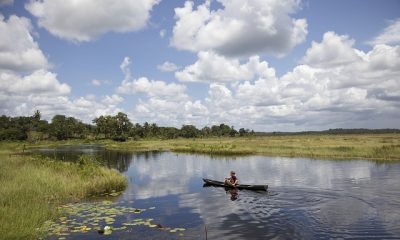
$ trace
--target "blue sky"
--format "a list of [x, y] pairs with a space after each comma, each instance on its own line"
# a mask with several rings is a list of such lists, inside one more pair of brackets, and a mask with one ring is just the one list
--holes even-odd
[[83, 0], [75, 3], [61, 0], [23, 1], [0, 0], [1, 23], [0, 31], [0, 114], [15, 115], [30, 115], [38, 108], [45, 119], [50, 119], [55, 113], [73, 116], [88, 122], [100, 115], [126, 112], [133, 122], [155, 122], [163, 126], [180, 126], [184, 124], [193, 124], [199, 127], [225, 122], [238, 128], [244, 127], [262, 131], [287, 131], [318, 130], [332, 128], [400, 128], [400, 2], [396, 0], [304, 1], [288, 0], [178, 1], [154, 0], [132, 1]]

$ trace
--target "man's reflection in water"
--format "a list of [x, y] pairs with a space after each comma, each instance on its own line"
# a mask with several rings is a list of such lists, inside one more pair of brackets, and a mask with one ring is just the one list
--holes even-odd
[[226, 193], [227, 195], [230, 194], [230, 197], [231, 201], [234, 201], [238, 199], [239, 193], [238, 189], [234, 188], [225, 188]]

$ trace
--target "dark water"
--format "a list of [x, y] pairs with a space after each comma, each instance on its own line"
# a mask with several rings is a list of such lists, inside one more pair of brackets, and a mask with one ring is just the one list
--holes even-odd
[[[143, 212], [141, 217], [152, 218], [154, 223], [173, 228], [177, 227], [186, 229], [182, 235], [154, 228], [148, 228], [141, 226], [131, 226], [125, 230], [115, 231], [109, 236], [100, 236], [95, 230], [84, 234], [69, 234], [66, 239], [206, 239], [205, 225], [208, 239], [326, 239], [335, 238], [378, 239], [400, 239], [400, 163], [378, 163], [370, 161], [338, 161], [282, 158], [278, 157], [250, 156], [242, 157], [212, 157], [203, 155], [179, 154], [167, 152], [141, 153], [129, 153], [104, 151], [101, 147], [82, 146], [78, 148], [60, 149], [55, 152], [43, 150], [42, 153], [69, 161], [82, 153], [96, 155], [103, 164], [117, 169], [127, 176], [129, 183], [128, 189], [119, 197], [115, 199], [114, 206], [121, 206], [148, 209], [153, 206], [154, 210]], [[235, 170], [240, 181], [245, 184], [269, 184], [269, 191], [265, 193], [245, 190], [239, 191], [236, 201], [231, 201], [232, 195], [223, 188], [203, 187], [202, 177], [220, 180], [227, 176], [231, 169]], [[115, 224], [131, 219], [133, 215], [119, 216]]]

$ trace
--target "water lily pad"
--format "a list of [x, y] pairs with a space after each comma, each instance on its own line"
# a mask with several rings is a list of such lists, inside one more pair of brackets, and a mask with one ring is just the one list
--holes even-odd
[[[177, 233], [184, 231], [186, 229], [180, 228], [171, 228], [159, 224], [155, 224], [153, 218], [135, 218], [134, 216], [148, 210], [153, 210], [157, 207], [153, 206], [145, 209], [123, 206], [118, 206], [119, 203], [114, 203], [110, 201], [94, 202], [85, 202], [70, 204], [66, 204], [59, 207], [60, 212], [65, 215], [53, 221], [46, 222], [44, 225], [49, 233], [54, 236], [64, 236], [61, 234], [71, 234], [86, 233], [94, 229], [100, 234], [109, 235], [116, 231], [123, 231], [128, 228], [130, 232], [137, 226], [144, 226], [150, 228]], [[125, 217], [132, 219], [126, 222], [122, 222]], [[105, 227], [101, 227], [101, 225], [106, 225]]]
[[123, 226], [119, 227], [113, 228], [114, 231], [123, 230], [127, 229], [127, 227], [126, 226]]
[[170, 232], [173, 233], [181, 231], [185, 231], [187, 229], [183, 228], [173, 228], [175, 229], [171, 229]]
[[138, 221], [134, 223], [135, 226], [140, 225], [142, 225], [146, 223], [145, 221]]
[[122, 223], [122, 225], [129, 226], [134, 226], [135, 224], [136, 223], [128, 222], [126, 223]]

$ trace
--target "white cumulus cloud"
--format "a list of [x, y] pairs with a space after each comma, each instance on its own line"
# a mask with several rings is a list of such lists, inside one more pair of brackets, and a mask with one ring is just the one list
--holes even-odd
[[166, 61], [162, 64], [157, 66], [157, 67], [160, 71], [167, 72], [173, 72], [179, 69], [179, 68], [180, 67], [175, 64], [171, 62], [167, 61]]
[[59, 95], [65, 95], [69, 94], [71, 89], [67, 84], [59, 82], [56, 77], [56, 74], [42, 70], [38, 70], [29, 75], [22, 77], [18, 75], [11, 73], [5, 73], [7, 72], [0, 73], [0, 81], [1, 91], [11, 94], [44, 94], [56, 96]]
[[369, 44], [373, 45], [382, 44], [390, 44], [388, 45], [395, 44], [400, 44], [400, 19], [395, 19], [397, 20], [392, 21], [390, 25], [384, 29], [382, 33], [374, 38], [373, 40], [369, 41]]
[[115, 114], [119, 111], [123, 111], [117, 106], [123, 99], [116, 95], [106, 96], [99, 100], [95, 97], [70, 97], [71, 87], [64, 83], [60, 83], [56, 76], [56, 74], [42, 70], [38, 70], [29, 75], [23, 76], [12, 73], [0, 72], [0, 113], [12, 116], [21, 116], [32, 115], [35, 109], [39, 109], [44, 118], [50, 120], [55, 114], [63, 114], [69, 116], [73, 116], [86, 122], [91, 122], [91, 120], [100, 115], [107, 114]]
[[326, 32], [321, 43], [316, 42], [312, 41], [312, 47], [308, 49], [305, 56], [303, 57], [302, 62], [309, 65], [317, 67], [331, 67], [340, 66], [359, 60], [361, 53], [357, 50], [353, 48], [354, 40], [350, 39], [349, 37], [344, 35], [340, 36], [332, 32]]
[[246, 80], [251, 80], [255, 75], [262, 76], [266, 76], [275, 75], [275, 71], [271, 68], [268, 67], [268, 63], [260, 60], [258, 56], [249, 57], [248, 62], [242, 64], [237, 58], [227, 58], [212, 52], [203, 51], [198, 53], [198, 59], [194, 64], [187, 66], [181, 71], [176, 72], [175, 75], [178, 80], [185, 82], [204, 82], [208, 83], [219, 82], [232, 82]]
[[291, 131], [335, 128], [339, 127], [348, 128], [356, 128], [365, 127], [372, 128], [399, 127], [400, 111], [400, 46], [376, 45], [369, 51], [365, 52], [353, 47], [354, 41], [350, 37], [337, 34], [333, 32], [326, 32], [323, 37], [321, 42], [314, 42], [307, 51], [300, 64], [282, 76], [276, 76], [273, 68], [256, 56], [249, 58], [247, 62], [232, 58], [226, 58], [211, 52], [199, 52], [198, 60], [175, 74], [182, 81], [194, 81], [210, 83], [208, 95], [202, 103], [208, 109], [207, 114], [203, 118], [204, 125], [224, 122], [239, 127], [251, 127], [256, 129], [274, 131]]
[[102, 114], [114, 114], [121, 110], [117, 105], [124, 99], [116, 95], [105, 96], [100, 99], [93, 97], [70, 97], [72, 89], [68, 84], [60, 82], [57, 78], [57, 74], [49, 70], [49, 64], [47, 59], [33, 37], [33, 30], [29, 19], [12, 15], [6, 20], [0, 15], [0, 56], [0, 114], [5, 114], [11, 116], [21, 116], [32, 115], [35, 109], [40, 111], [45, 119], [50, 119], [57, 114], [63, 114], [72, 116], [90, 123], [92, 119]]
[[47, 59], [32, 36], [32, 26], [29, 19], [12, 15], [6, 20], [3, 15], [0, 14], [0, 70], [8, 70], [20, 72], [25, 72], [48, 68], [49, 66]]
[[[194, 101], [186, 92], [188, 88], [184, 85], [142, 78], [126, 81], [126, 91], [146, 93], [144, 98], [137, 103], [132, 114], [140, 121], [156, 122], [165, 125], [195, 124], [199, 127], [223, 122], [236, 127], [252, 128], [265, 131], [292, 131], [336, 128], [340, 127], [347, 128], [398, 128], [400, 116], [400, 46], [376, 45], [369, 51], [362, 51], [353, 46], [355, 41], [348, 36], [328, 32], [323, 35], [321, 42], [313, 42], [302, 59], [301, 64], [281, 76], [277, 76], [274, 69], [257, 55], [246, 59], [230, 58], [211, 51], [200, 51], [196, 62], [175, 73], [176, 78], [182, 82], [200, 82], [208, 84], [208, 94], [203, 98]], [[123, 67], [125, 75], [130, 75], [128, 58]]]
[[186, 88], [184, 85], [173, 83], [167, 83], [163, 81], [155, 80], [150, 80], [145, 77], [141, 77], [137, 79], [132, 79], [130, 68], [131, 62], [129, 57], [125, 57], [123, 61], [120, 66], [120, 67], [124, 74], [124, 79], [121, 84], [117, 89], [117, 93], [128, 94], [143, 93], [151, 97], [158, 97], [163, 96], [161, 97], [178, 98], [186, 98], [187, 96], [185, 92]]
[[200, 100], [192, 100], [186, 92], [186, 85], [174, 83], [169, 83], [159, 80], [151, 80], [146, 77], [140, 77], [136, 79], [132, 79], [130, 68], [131, 60], [127, 57], [125, 57], [120, 67], [124, 74], [124, 78], [117, 90], [118, 93], [131, 95], [139, 93], [144, 94], [144, 99], [140, 98], [138, 103], [134, 108], [132, 114], [134, 118], [142, 122], [155, 122], [160, 125], [180, 127], [181, 124], [198, 124], [203, 122], [207, 116], [208, 110]]
[[196, 52], [212, 50], [220, 54], [227, 56], [246, 56], [263, 53], [269, 53], [278, 56], [283, 56], [288, 53], [291, 49], [305, 40], [307, 33], [307, 23], [305, 19], [295, 19], [290, 16], [296, 12], [299, 7], [299, 1], [295, 0], [235, 0], [231, 1], [221, 0], [217, 0], [223, 7], [216, 10], [210, 10], [210, 1], [206, 1], [195, 9], [192, 1], [186, 1], [183, 7], [175, 9], [175, 13], [176, 23], [173, 29], [173, 35], [171, 39], [171, 45], [177, 48]]
[[174, 83], [167, 83], [163, 81], [150, 80], [145, 77], [141, 77], [137, 79], [133, 79], [129, 81], [123, 81], [121, 85], [117, 89], [118, 92], [124, 94], [128, 94], [143, 93], [151, 97], [160, 97], [177, 98], [185, 96], [186, 97], [185, 91], [186, 87], [182, 85]]
[[97, 86], [99, 86], [103, 83], [101, 81], [96, 79], [92, 79], [91, 82], [92, 85]]
[[92, 79], [91, 82], [90, 80], [91, 85], [95, 86], [99, 86], [107, 84], [111, 84], [111, 82], [107, 80]]
[[52, 34], [58, 37], [72, 41], [81, 42], [90, 41], [108, 32], [129, 32], [136, 31], [145, 27], [150, 17], [150, 12], [154, 5], [158, 4], [159, 0], [143, 0], [139, 1], [121, 0], [116, 1], [104, 0], [85, 0], [75, 1], [53, 0], [30, 0], [25, 6], [28, 11], [34, 16], [38, 18], [38, 25], [46, 29]]

